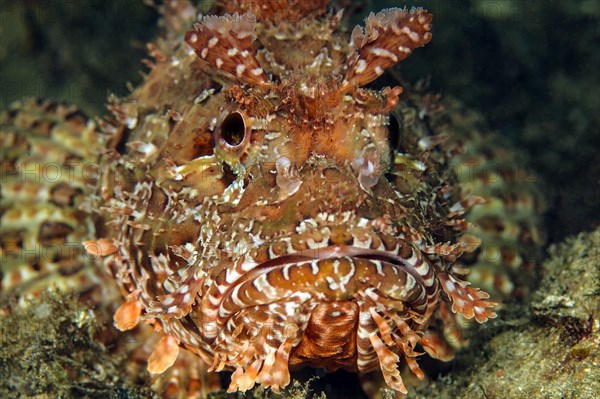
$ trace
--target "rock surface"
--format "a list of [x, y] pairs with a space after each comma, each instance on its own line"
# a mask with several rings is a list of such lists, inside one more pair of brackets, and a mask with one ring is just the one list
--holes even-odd
[[600, 324], [598, 318], [600, 311], [600, 230], [569, 238], [561, 244], [552, 246], [549, 251], [550, 257], [544, 264], [543, 278], [529, 305], [507, 305], [499, 317], [485, 332], [481, 343], [475, 345], [459, 356], [452, 371], [443, 375], [430, 385], [419, 388], [410, 398], [488, 398], [594, 398], [600, 390]]

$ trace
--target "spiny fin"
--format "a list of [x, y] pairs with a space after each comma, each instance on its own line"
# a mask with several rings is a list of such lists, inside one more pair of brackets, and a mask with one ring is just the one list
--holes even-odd
[[405, 9], [392, 8], [384, 10], [376, 14], [371, 13], [366, 20], [365, 29], [357, 25], [352, 33], [352, 44], [356, 47], [358, 54], [350, 65], [341, 88], [361, 87], [371, 82], [381, 75], [385, 70], [392, 67], [410, 55], [413, 49], [424, 46], [431, 40], [432, 35], [430, 31], [432, 15], [422, 8], [414, 8], [409, 11]]
[[445, 272], [441, 272], [437, 274], [444, 292], [452, 299], [452, 311], [461, 315], [468, 319], [474, 318], [478, 323], [482, 323], [486, 321], [490, 318], [495, 318], [496, 314], [488, 308], [498, 305], [495, 302], [487, 301], [489, 294], [474, 287], [469, 287], [469, 282], [463, 281]]
[[236, 13], [232, 15], [228, 14], [221, 16], [205, 16], [200, 23], [194, 25], [194, 29], [186, 33], [185, 40], [193, 49], [199, 57], [214, 67], [236, 77], [240, 81], [254, 85], [265, 85], [268, 81], [264, 71], [256, 59], [252, 43], [255, 38], [255, 31], [256, 19], [254, 15], [246, 14], [240, 15]]

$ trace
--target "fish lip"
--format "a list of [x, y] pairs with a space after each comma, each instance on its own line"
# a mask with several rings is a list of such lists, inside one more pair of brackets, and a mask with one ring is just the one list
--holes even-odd
[[[230, 297], [235, 290], [240, 286], [249, 281], [257, 278], [261, 275], [277, 269], [282, 269], [287, 266], [292, 266], [312, 261], [318, 261], [326, 259], [344, 258], [348, 258], [373, 261], [380, 261], [388, 263], [412, 276], [417, 284], [424, 286], [426, 285], [423, 278], [407, 260], [390, 251], [364, 248], [350, 245], [335, 244], [326, 247], [302, 250], [297, 252], [281, 255], [271, 259], [262, 262], [246, 272], [235, 281], [232, 282], [222, 294], [221, 299], [216, 307], [218, 308], [222, 305], [225, 298]], [[430, 264], [429, 266], [430, 270], [434, 266]], [[413, 247], [414, 252], [419, 250]], [[407, 241], [406, 245], [411, 245]], [[425, 258], [424, 262], [429, 262]]]
[[[422, 282], [422, 277], [407, 260], [390, 251], [370, 249], [349, 245], [336, 244], [325, 247], [304, 250], [279, 256], [261, 263], [247, 273], [247, 274], [255, 270], [273, 269], [287, 265], [314, 260], [320, 260], [324, 259], [346, 257], [370, 260], [378, 260], [390, 263], [398, 267], [402, 267], [415, 278], [418, 282]], [[238, 285], [236, 281], [232, 286]], [[247, 280], [242, 277], [240, 280]]]

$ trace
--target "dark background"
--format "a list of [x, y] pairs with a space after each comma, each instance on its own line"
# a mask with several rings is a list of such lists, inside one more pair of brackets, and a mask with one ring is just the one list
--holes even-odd
[[[456, 97], [485, 116], [491, 128], [508, 138], [514, 147], [527, 154], [529, 167], [537, 174], [544, 189], [549, 207], [546, 217], [550, 242], [598, 225], [600, 218], [600, 30], [600, 0], [447, 0], [412, 2], [388, 1], [348, 1], [342, 2], [351, 14], [351, 24], [360, 23], [369, 12], [392, 6], [415, 5], [426, 7], [434, 16], [433, 41], [423, 49], [418, 50], [399, 67], [404, 77], [411, 81], [429, 77], [432, 90]], [[12, 101], [25, 97], [37, 97], [61, 99], [78, 104], [89, 116], [103, 115], [106, 96], [111, 92], [124, 97], [129, 93], [126, 83], [139, 84], [144, 66], [139, 62], [145, 55], [145, 44], [157, 33], [158, 6], [150, 6], [142, 0], [77, 1], [28, 0], [20, 1], [2, 1], [0, 13], [0, 103], [3, 109]], [[212, 1], [202, 3], [202, 9], [208, 10]]]

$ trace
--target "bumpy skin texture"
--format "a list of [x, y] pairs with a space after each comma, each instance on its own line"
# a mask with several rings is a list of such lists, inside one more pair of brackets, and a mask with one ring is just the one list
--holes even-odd
[[92, 239], [95, 230], [93, 220], [85, 210], [88, 195], [96, 184], [97, 174], [98, 132], [94, 124], [73, 106], [66, 106], [51, 102], [30, 100], [13, 105], [10, 109], [2, 113], [0, 137], [1, 149], [0, 256], [2, 260], [2, 278], [0, 287], [3, 295], [23, 291], [36, 292], [54, 283], [62, 289], [77, 289], [83, 291], [99, 281], [101, 277], [93, 273], [94, 263], [85, 256], [80, 241]]
[[[483, 322], [494, 315], [488, 295], [465, 282], [464, 265], [473, 267], [472, 279], [483, 284], [497, 299], [525, 291], [527, 280], [519, 277], [534, 264], [538, 242], [535, 198], [526, 179], [514, 172], [514, 160], [479, 131], [479, 123], [457, 106], [415, 88], [405, 94], [399, 86], [376, 91], [364, 87], [431, 39], [431, 15], [422, 9], [386, 10], [369, 16], [364, 29], [356, 27], [349, 38], [338, 25], [340, 14], [326, 13], [326, 2], [299, 2], [305, 6], [291, 7], [281, 0], [262, 8], [242, 1], [220, 4], [223, 12], [242, 12], [202, 18], [190, 31], [196, 11], [186, 2], [167, 2], [164, 10], [167, 34], [149, 47], [154, 60], [146, 62], [151, 69], [142, 85], [128, 98], [111, 103], [112, 117], [100, 123], [102, 131], [89, 141], [101, 146], [97, 188], [83, 196], [85, 207], [70, 202], [67, 209], [91, 211], [91, 223], [80, 235], [89, 253], [101, 258], [126, 300], [115, 313], [115, 324], [121, 331], [153, 325], [160, 338], [143, 329], [139, 336], [155, 345], [147, 367], [154, 374], [166, 373], [198, 382], [202, 367], [190, 369], [192, 352], [210, 366], [210, 371], [234, 370], [229, 390], [247, 390], [257, 383], [278, 390], [290, 382], [289, 369], [306, 365], [333, 370], [342, 368], [363, 373], [379, 369], [390, 388], [406, 393], [398, 368], [404, 362], [421, 379], [424, 375], [416, 361], [421, 350], [446, 361], [461, 343], [459, 330], [446, 328], [462, 317]], [[3, 218], [17, 207], [3, 190]], [[198, 383], [189, 384], [181, 390], [197, 392]]]
[[[391, 9], [368, 17], [365, 29], [354, 29], [350, 43], [336, 31], [337, 16], [323, 14], [309, 22], [303, 19], [285, 21], [285, 13], [256, 10], [259, 14], [206, 16], [180, 40], [157, 48], [157, 61], [142, 87], [132, 97], [113, 107], [117, 122], [105, 129], [115, 135], [103, 160], [99, 208], [107, 223], [107, 235], [117, 247], [105, 261], [132, 302], [125, 305], [134, 323], [137, 316], [158, 318], [165, 335], [148, 365], [153, 373], [163, 372], [177, 357], [179, 345], [201, 356], [214, 370], [235, 369], [229, 390], [247, 390], [257, 382], [277, 390], [290, 382], [289, 367], [305, 365], [365, 372], [380, 368], [389, 386], [406, 393], [397, 366], [401, 356], [419, 377], [423, 375], [415, 360], [418, 343], [435, 355], [438, 347], [433, 337], [422, 332], [441, 303], [443, 290], [450, 297], [453, 311], [482, 322], [493, 315], [485, 293], [469, 287], [448, 271], [462, 250], [461, 244], [444, 244], [440, 239], [465, 224], [460, 218], [469, 199], [460, 204], [460, 193], [445, 183], [451, 172], [444, 169], [446, 158], [428, 160], [418, 146], [393, 154], [389, 144], [389, 114], [397, 103], [400, 87], [375, 91], [361, 88], [431, 39], [431, 15], [424, 11]], [[314, 13], [325, 10], [316, 3]], [[279, 17], [288, 25], [276, 24]]]

